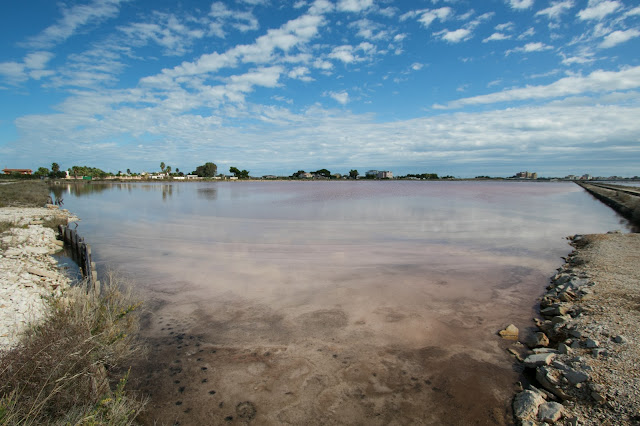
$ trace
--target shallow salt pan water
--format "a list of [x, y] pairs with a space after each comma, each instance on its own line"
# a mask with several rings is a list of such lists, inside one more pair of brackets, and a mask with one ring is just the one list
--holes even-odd
[[535, 300], [570, 249], [565, 236], [626, 228], [624, 220], [571, 183], [461, 182], [382, 182], [259, 182], [90, 185], [60, 188], [66, 207], [83, 218], [78, 230], [91, 244], [100, 270], [115, 267], [134, 279], [149, 308], [142, 332], [152, 348], [148, 359], [138, 362], [132, 373], [132, 385], [152, 395], [146, 423], [215, 424], [252, 421], [258, 424], [509, 424], [509, 402], [518, 374], [495, 331], [511, 322], [525, 330], [535, 312]]

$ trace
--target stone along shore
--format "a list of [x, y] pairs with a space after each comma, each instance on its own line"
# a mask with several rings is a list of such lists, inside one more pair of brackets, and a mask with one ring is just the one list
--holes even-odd
[[26, 208], [10, 207], [0, 208], [0, 221], [15, 224], [1, 235], [0, 246], [0, 351], [9, 349], [15, 345], [29, 323], [37, 322], [46, 310], [46, 298], [60, 293], [71, 282], [58, 267], [57, 260], [51, 255], [63, 249], [63, 242], [56, 239], [56, 231], [43, 225], [45, 221], [54, 220], [70, 221], [74, 220], [66, 210], [59, 210], [57, 206], [51, 205], [46, 208]]
[[[514, 414], [519, 424], [525, 425], [558, 424], [583, 425], [640, 425], [640, 234], [611, 233], [594, 235], [574, 236], [570, 241], [574, 249], [552, 280], [540, 302], [540, 318], [535, 319], [535, 330], [509, 349], [523, 365], [524, 371], [531, 383], [515, 396], [513, 404]], [[511, 326], [500, 332], [503, 338], [518, 339], [518, 330]]]

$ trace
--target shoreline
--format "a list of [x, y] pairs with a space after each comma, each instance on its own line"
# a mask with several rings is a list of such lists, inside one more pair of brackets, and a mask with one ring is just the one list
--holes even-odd
[[525, 374], [536, 378], [515, 396], [513, 403], [514, 416], [519, 424], [530, 425], [547, 423], [591, 425], [608, 424], [630, 425], [640, 423], [640, 372], [636, 366], [640, 355], [640, 270], [637, 265], [640, 260], [640, 234], [608, 233], [604, 234], [576, 235], [570, 239], [574, 249], [553, 277], [544, 295], [540, 297], [540, 317], [533, 319], [537, 330], [508, 349], [524, 367]]
[[10, 228], [2, 235], [0, 253], [0, 350], [8, 350], [15, 346], [21, 335], [29, 325], [38, 322], [46, 312], [46, 298], [58, 295], [72, 282], [59, 267], [58, 262], [52, 255], [63, 250], [63, 243], [56, 238], [56, 231], [43, 225], [47, 220], [76, 220], [68, 211], [60, 210], [56, 205], [42, 208], [26, 207], [8, 207], [0, 208], [0, 222], [13, 222], [17, 227]]

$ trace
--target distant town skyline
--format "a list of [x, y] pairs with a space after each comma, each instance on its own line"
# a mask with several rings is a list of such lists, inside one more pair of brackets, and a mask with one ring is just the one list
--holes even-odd
[[184, 0], [178, 3], [164, 0], [37, 0], [0, 5], [0, 167], [34, 169], [58, 162], [63, 170], [75, 165], [96, 167], [115, 174], [126, 169], [156, 171], [161, 161], [187, 172], [210, 160], [221, 170], [237, 167], [257, 176], [268, 174], [289, 175], [298, 170], [390, 170], [395, 174], [434, 173], [465, 178], [483, 175], [510, 177], [521, 170], [535, 170], [539, 176], [583, 175], [628, 177], [640, 174], [640, 6], [632, 0], [495, 0], [488, 2], [441, 0], [401, 1], [379, 0], [236, 0], [218, 1]]

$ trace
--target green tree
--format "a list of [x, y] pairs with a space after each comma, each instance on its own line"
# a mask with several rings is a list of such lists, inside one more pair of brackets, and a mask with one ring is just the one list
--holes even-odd
[[217, 167], [216, 163], [208, 162], [203, 165], [197, 167], [195, 171], [191, 174], [195, 174], [201, 177], [214, 177], [217, 173]]
[[171, 170], [172, 170], [171, 166], [167, 166], [166, 169], [167, 174], [169, 175], [171, 174]]
[[234, 176], [240, 179], [245, 179], [249, 177], [249, 171], [245, 170], [239, 170], [238, 168], [234, 167], [230, 167], [229, 171], [234, 174]]
[[324, 177], [329, 178], [331, 177], [331, 173], [329, 170], [325, 169], [321, 169], [314, 172], [311, 172], [316, 174], [316, 176], [320, 176]]
[[44, 167], [39, 167], [37, 171], [34, 174], [34, 176], [40, 177], [44, 177], [49, 175], [49, 169], [48, 169]]
[[164, 173], [166, 166], [164, 162], [161, 162], [160, 165], [161, 171]]
[[359, 172], [355, 169], [351, 169], [349, 173], [349, 177], [352, 179], [357, 179]]
[[126, 174], [131, 175], [131, 171], [128, 167], [127, 172], [128, 173]]

